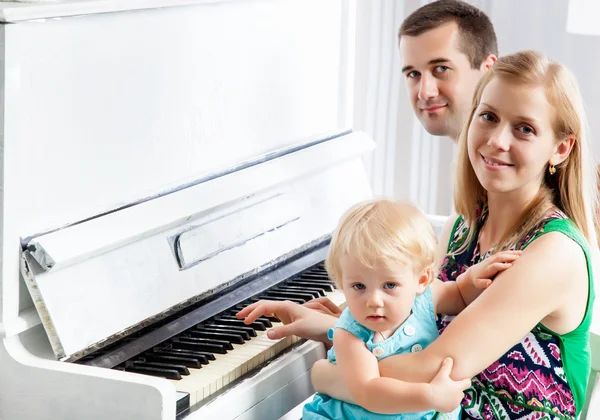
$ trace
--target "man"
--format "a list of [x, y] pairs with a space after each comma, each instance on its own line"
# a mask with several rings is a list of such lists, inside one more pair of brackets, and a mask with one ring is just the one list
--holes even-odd
[[416, 10], [403, 21], [398, 34], [403, 73], [410, 101], [416, 115], [426, 130], [431, 134], [438, 136], [448, 136], [456, 143], [471, 107], [472, 96], [476, 85], [483, 73], [495, 63], [498, 51], [495, 31], [489, 17], [479, 9], [465, 2], [456, 0], [440, 0], [428, 4]]

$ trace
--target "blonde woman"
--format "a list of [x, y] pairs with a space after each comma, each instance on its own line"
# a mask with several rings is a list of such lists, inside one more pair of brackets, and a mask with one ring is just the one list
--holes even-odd
[[[590, 364], [588, 337], [594, 298], [592, 254], [597, 255], [594, 219], [597, 209], [597, 192], [584, 111], [576, 80], [565, 67], [530, 50], [503, 57], [481, 78], [474, 95], [471, 114], [459, 140], [455, 200], [458, 216], [449, 222], [443, 234], [441, 280], [453, 281], [467, 268], [504, 250], [514, 249], [523, 251], [512, 267], [498, 275], [490, 286], [454, 319], [441, 319], [438, 325], [442, 335], [422, 352], [393, 356], [378, 362], [381, 375], [406, 381], [427, 382], [434, 377], [445, 357], [454, 359], [452, 379], [472, 378], [472, 385], [463, 398], [463, 419], [525, 419], [542, 418], [575, 419], [583, 407]], [[298, 306], [268, 304], [259, 309], [281, 314], [289, 323], [283, 333], [302, 333], [310, 337], [322, 337], [322, 324], [331, 323], [327, 315]], [[313, 380], [318, 391], [347, 401], [349, 396], [336, 366], [323, 362], [313, 368]]]

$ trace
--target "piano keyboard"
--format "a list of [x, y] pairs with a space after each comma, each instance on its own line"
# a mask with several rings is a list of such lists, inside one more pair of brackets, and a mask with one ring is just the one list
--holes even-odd
[[269, 328], [282, 324], [275, 318], [263, 317], [248, 325], [235, 318], [235, 314], [244, 307], [260, 299], [281, 300], [290, 300], [301, 304], [313, 298], [326, 296], [339, 306], [345, 302], [343, 294], [335, 288], [334, 284], [328, 277], [323, 265], [319, 264], [290, 279], [286, 280], [243, 302], [197, 325], [114, 368], [130, 372], [164, 377], [173, 383], [177, 391], [189, 394], [190, 406], [206, 399], [244, 375], [270, 360], [300, 340], [294, 336], [276, 340], [269, 339], [266, 334]]

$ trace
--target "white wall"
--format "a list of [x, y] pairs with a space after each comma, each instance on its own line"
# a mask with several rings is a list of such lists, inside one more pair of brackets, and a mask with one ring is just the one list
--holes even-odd
[[526, 1], [512, 0], [480, 0], [470, 2], [480, 7], [489, 14], [495, 26], [501, 55], [511, 53], [523, 49], [532, 49], [537, 50], [566, 65], [577, 77], [582, 93], [589, 119], [595, 160], [600, 163], [600, 102], [600, 84], [597, 79], [600, 72], [600, 36], [573, 35], [566, 32], [568, 1], [562, 0], [530, 0]]

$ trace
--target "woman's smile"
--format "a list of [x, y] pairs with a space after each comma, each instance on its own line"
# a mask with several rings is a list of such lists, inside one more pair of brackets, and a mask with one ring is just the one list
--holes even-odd
[[491, 157], [487, 157], [481, 154], [480, 155], [484, 163], [485, 168], [491, 170], [500, 170], [506, 168], [513, 167], [514, 165], [506, 163], [506, 162]]

